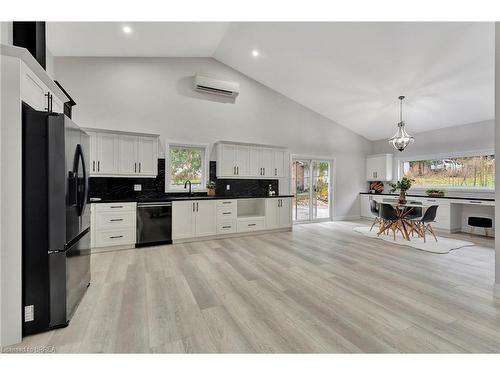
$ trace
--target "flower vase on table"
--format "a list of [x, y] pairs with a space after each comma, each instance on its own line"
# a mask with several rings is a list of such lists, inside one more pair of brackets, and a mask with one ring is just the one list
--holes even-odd
[[400, 192], [398, 203], [399, 205], [403, 205], [407, 203], [406, 197], [406, 193], [411, 187], [413, 180], [406, 177], [404, 177], [399, 181], [395, 183], [390, 183], [391, 189], [391, 193], [398, 191]]

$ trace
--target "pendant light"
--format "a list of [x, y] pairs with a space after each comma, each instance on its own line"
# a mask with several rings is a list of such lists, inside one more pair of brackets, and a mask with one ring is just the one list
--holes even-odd
[[406, 131], [405, 127], [405, 123], [402, 118], [402, 109], [403, 99], [405, 99], [405, 96], [399, 96], [400, 104], [400, 121], [398, 124], [398, 128], [396, 133], [393, 137], [388, 140], [393, 146], [396, 150], [402, 151], [410, 144], [414, 143], [414, 137], [410, 136]]

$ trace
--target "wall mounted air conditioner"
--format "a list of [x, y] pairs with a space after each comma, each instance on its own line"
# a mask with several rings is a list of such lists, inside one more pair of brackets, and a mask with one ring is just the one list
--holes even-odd
[[220, 95], [233, 98], [237, 97], [239, 93], [239, 83], [237, 82], [227, 81], [216, 79], [202, 75], [196, 74], [194, 78], [194, 87], [196, 91]]

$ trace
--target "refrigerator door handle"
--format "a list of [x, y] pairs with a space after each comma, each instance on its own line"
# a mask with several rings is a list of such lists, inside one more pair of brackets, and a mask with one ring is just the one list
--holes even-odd
[[79, 195], [78, 203], [79, 213], [80, 217], [82, 215], [85, 209], [87, 203], [88, 187], [88, 180], [86, 170], [86, 165], [82, 147], [79, 143], [77, 146], [78, 159], [77, 157], [76, 175], [78, 172], [79, 160], [81, 160], [83, 172], [83, 182], [82, 187], [83, 191]]

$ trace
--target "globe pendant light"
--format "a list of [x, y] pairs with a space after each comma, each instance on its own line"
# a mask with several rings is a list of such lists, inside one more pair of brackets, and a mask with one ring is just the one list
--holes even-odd
[[405, 127], [405, 123], [402, 118], [402, 107], [403, 99], [405, 99], [405, 96], [399, 96], [400, 104], [400, 121], [398, 124], [398, 128], [396, 133], [393, 137], [388, 140], [397, 150], [402, 151], [410, 144], [414, 143], [414, 137], [410, 136], [406, 131]]

